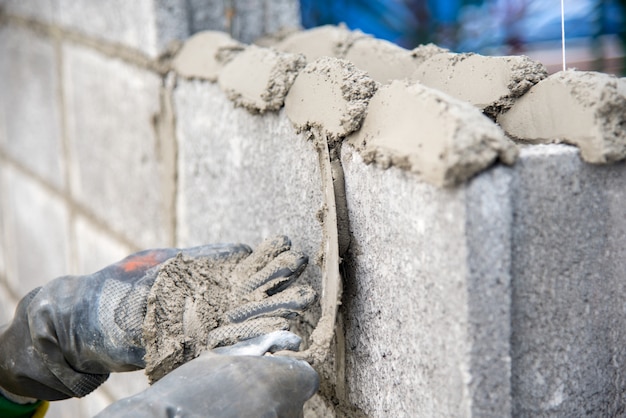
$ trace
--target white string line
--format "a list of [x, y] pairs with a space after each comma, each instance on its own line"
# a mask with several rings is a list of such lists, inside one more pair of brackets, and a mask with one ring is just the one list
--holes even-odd
[[565, 34], [564, 13], [564, 0], [561, 0], [561, 26], [562, 48], [562, 61], [563, 71], [567, 70], [566, 69], [565, 45]]

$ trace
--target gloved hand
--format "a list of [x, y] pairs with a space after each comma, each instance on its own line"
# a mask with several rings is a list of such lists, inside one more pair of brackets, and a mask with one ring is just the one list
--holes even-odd
[[310, 286], [300, 284], [292, 285], [294, 281], [306, 267], [307, 257], [297, 251], [291, 250], [291, 244], [286, 237], [280, 236], [262, 242], [251, 255], [243, 259], [190, 259], [183, 254], [164, 264], [150, 293], [145, 323], [146, 361], [146, 372], [152, 383], [177, 367], [193, 359], [208, 349], [232, 344], [277, 330], [289, 329], [288, 317], [304, 309], [315, 300], [316, 294]]
[[180, 250], [174, 248], [149, 250], [134, 254], [119, 262], [91, 275], [61, 277], [31, 292], [19, 302], [13, 322], [9, 326], [0, 330], [0, 389], [6, 394], [49, 400], [56, 400], [87, 395], [105, 381], [110, 373], [140, 369], [145, 366], [144, 319], [146, 314], [148, 296], [165, 262], [179, 254], [187, 260], [211, 260], [217, 263], [232, 263], [247, 259], [251, 249], [244, 245], [209, 245]]
[[308, 363], [290, 357], [262, 356], [266, 352], [298, 349], [300, 338], [286, 331], [272, 333], [230, 346], [208, 351], [178, 368], [141, 393], [114, 403], [99, 414], [95, 418], [140, 418], [181, 417], [226, 418], [267, 417], [290, 418], [303, 416], [303, 403], [316, 392], [319, 385], [319, 376]]

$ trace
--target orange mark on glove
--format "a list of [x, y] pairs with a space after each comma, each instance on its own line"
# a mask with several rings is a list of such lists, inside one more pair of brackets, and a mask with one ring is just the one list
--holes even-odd
[[162, 261], [155, 252], [151, 252], [140, 255], [133, 256], [121, 264], [125, 272], [130, 272], [135, 271], [141, 269], [146, 269], [154, 266], [158, 264]]

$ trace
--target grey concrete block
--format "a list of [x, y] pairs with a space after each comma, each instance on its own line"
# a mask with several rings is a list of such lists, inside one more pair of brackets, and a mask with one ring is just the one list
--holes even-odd
[[124, 244], [118, 242], [105, 231], [94, 225], [88, 220], [80, 216], [76, 219], [74, 227], [77, 257], [77, 274], [89, 274], [97, 271], [128, 256], [133, 251]]
[[219, 242], [243, 242], [255, 246], [265, 237], [276, 234], [285, 234], [310, 257], [309, 277], [320, 273], [315, 265], [321, 249], [322, 229], [316, 215], [323, 205], [318, 158], [313, 144], [295, 132], [283, 112], [253, 115], [241, 108], [236, 108], [218, 86], [207, 82], [179, 80], [175, 93], [175, 105], [177, 116], [177, 136], [179, 143], [179, 166], [177, 243], [182, 246]]
[[59, 0], [59, 20], [61, 25], [68, 29], [82, 33], [90, 37], [108, 42], [118, 43], [138, 50], [151, 57], [157, 57], [174, 40], [187, 38], [189, 34], [189, 28], [186, 2], [182, 0], [171, 1], [163, 0], [139, 0], [135, 1], [113, 0], [104, 2], [85, 0]]
[[7, 273], [8, 283], [16, 294], [22, 296], [34, 288], [62, 275], [69, 274], [69, 215], [65, 203], [48, 192], [37, 183], [20, 173], [6, 166], [2, 172], [3, 191], [3, 210], [6, 241]]
[[626, 410], [624, 365], [626, 361], [626, 279], [626, 205], [626, 163], [609, 166], [598, 166], [582, 163], [575, 148], [562, 145], [535, 146], [523, 151], [515, 168], [514, 188], [515, 192], [514, 205], [512, 281], [512, 388], [515, 416], [622, 416]]
[[48, 0], [44, 1], [32, 0], [0, 0], [0, 9], [4, 10], [5, 13], [28, 19], [32, 19], [46, 23], [55, 23], [58, 18], [58, 6], [59, 0]]
[[246, 43], [250, 43], [262, 36], [276, 32], [283, 29], [300, 27], [300, 15], [299, 2], [295, 0], [236, 0], [232, 1], [218, 0], [189, 0], [189, 10], [191, 34], [202, 30], [219, 30], [229, 32], [233, 38]]
[[275, 32], [283, 28], [297, 28], [300, 24], [299, 4], [297, 0], [238, 0], [233, 2], [222, 0], [192, 0], [188, 1], [148, 0], [131, 1], [117, 0], [102, 2], [95, 2], [87, 0], [57, 0], [59, 4], [58, 13], [58, 20], [65, 28], [82, 33], [90, 37], [124, 45], [138, 50], [151, 57], [155, 57], [164, 51], [172, 41], [186, 39], [189, 35], [204, 30], [219, 30], [228, 32], [236, 39], [249, 43], [264, 35]]
[[174, 157], [160, 152], [168, 148], [164, 142], [173, 139], [157, 137], [153, 123], [154, 116], [159, 110], [159, 92], [161, 81], [157, 75], [81, 47], [66, 45], [64, 49], [64, 84], [67, 109], [67, 132], [71, 157], [71, 186], [73, 196], [79, 203], [105, 222], [113, 229], [141, 247], [165, 246], [171, 243], [170, 219], [172, 215], [168, 212], [169, 192], [162, 185], [162, 179], [170, 174], [164, 161]]
[[383, 170], [366, 164], [352, 147], [344, 144], [342, 151], [352, 242], [346, 261], [347, 271], [343, 309], [346, 320], [346, 399], [371, 417], [396, 416], [505, 416], [510, 415], [509, 304], [510, 238], [508, 234], [511, 217], [509, 191], [511, 175], [507, 169], [501, 167], [484, 172], [467, 185], [452, 189], [440, 189], [421, 182], [415, 175], [393, 168]]
[[7, 154], [58, 188], [62, 188], [64, 183], [62, 142], [61, 135], [61, 114], [58, 97], [60, 87], [57, 72], [57, 59], [52, 42], [22, 27], [7, 25], [0, 28], [0, 100], [0, 145]]

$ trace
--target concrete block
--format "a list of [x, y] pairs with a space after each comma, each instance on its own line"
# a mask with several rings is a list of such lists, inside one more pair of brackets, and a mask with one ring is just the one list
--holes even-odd
[[510, 108], [516, 99], [524, 94], [535, 84], [547, 76], [547, 70], [543, 65], [524, 56], [491, 57], [470, 53], [461, 54], [451, 53], [436, 54], [425, 61], [414, 73], [410, 80], [418, 81], [427, 86], [437, 89], [476, 106], [492, 117], [504, 112]]
[[283, 112], [254, 115], [241, 108], [235, 108], [218, 86], [207, 82], [179, 80], [174, 96], [177, 119], [177, 136], [179, 143], [179, 164], [177, 245], [184, 246], [221, 242], [243, 242], [255, 246], [264, 238], [276, 234], [286, 234], [294, 244], [310, 256], [307, 278], [319, 280], [318, 256], [321, 250], [322, 228], [318, 220], [318, 213], [323, 203], [318, 156], [313, 144], [295, 132]]
[[216, 81], [221, 70], [225, 64], [217, 56], [225, 51], [235, 51], [243, 49], [243, 45], [233, 39], [226, 33], [214, 31], [204, 31], [196, 34], [186, 40], [180, 51], [177, 54], [172, 63], [174, 69], [178, 75], [188, 78], [198, 78], [212, 81]]
[[341, 159], [344, 170], [352, 243], [345, 260], [346, 272], [343, 303], [346, 343], [346, 400], [371, 417], [402, 416], [511, 416], [509, 339], [510, 333], [510, 225], [512, 217], [509, 191], [511, 180], [510, 169], [499, 167], [489, 170], [459, 188], [441, 189], [422, 182], [415, 174], [392, 167], [385, 171], [365, 163], [354, 148], [344, 142]]
[[4, 167], [2, 173], [3, 191], [3, 209], [6, 241], [7, 275], [8, 283], [16, 294], [21, 297], [34, 288], [62, 275], [69, 274], [69, 216], [65, 202], [50, 193], [38, 183], [9, 167]]
[[521, 139], [526, 142], [535, 143], [565, 142], [578, 146], [585, 161], [592, 163], [610, 163], [626, 158], [626, 79], [600, 73], [569, 70], [557, 73], [540, 82], [515, 104], [511, 110], [498, 118], [498, 122], [512, 137]]
[[64, 186], [64, 159], [62, 148], [59, 97], [59, 82], [57, 74], [57, 59], [52, 41], [20, 26], [5, 25], [0, 28], [0, 89], [0, 147], [11, 157], [59, 189]]
[[108, 42], [117, 43], [137, 50], [150, 57], [155, 57], [162, 53], [172, 41], [186, 38], [189, 34], [189, 28], [186, 2], [179, 0], [174, 1], [158, 0], [142, 0], [134, 1], [114, 0], [103, 2], [95, 2], [88, 0], [57, 0], [59, 4], [59, 20], [61, 25], [68, 29], [79, 32], [90, 37]]
[[77, 256], [77, 274], [90, 274], [122, 259], [132, 253], [132, 250], [125, 245], [120, 243], [85, 218], [78, 216], [74, 225]]
[[228, 32], [236, 39], [245, 43], [250, 43], [262, 36], [276, 32], [283, 29], [300, 27], [299, 1], [295, 0], [236, 0], [232, 1], [214, 0], [190, 0], [188, 4], [189, 10], [191, 34], [202, 30], [215, 30]]
[[46, 23], [55, 23], [58, 18], [58, 14], [59, 0], [48, 0], [43, 2], [35, 0], [0, 0], [0, 7], [7, 15], [13, 15], [28, 19], [31, 19]]
[[[268, 48], [263, 48], [251, 45], [238, 54], [221, 69], [218, 82], [221, 88], [234, 103], [247, 109], [252, 112], [259, 112], [274, 111], [280, 109], [283, 105], [288, 92], [299, 72], [306, 65], [304, 55], [287, 53]], [[251, 68], [255, 69], [255, 77], [249, 77]]]
[[396, 80], [378, 90], [370, 101], [363, 126], [348, 138], [349, 143], [361, 150], [367, 163], [374, 162], [383, 168], [395, 165], [416, 173], [425, 181], [440, 186], [448, 186], [461, 183], [492, 164], [499, 159], [511, 165], [515, 160], [517, 152], [515, 144], [506, 138], [502, 130], [476, 108], [469, 104], [418, 83]]
[[621, 416], [626, 408], [624, 366], [626, 362], [626, 282], [623, 275], [626, 270], [626, 218], [625, 214], [626, 190], [626, 163], [609, 166], [595, 166], [581, 162], [576, 149], [565, 145], [544, 145], [523, 150], [515, 167], [513, 211], [515, 215], [512, 238], [512, 336], [511, 340], [513, 416]]
[[164, 152], [172, 138], [162, 138], [155, 132], [156, 115], [159, 111], [161, 79], [153, 73], [101, 55], [91, 50], [67, 44], [64, 48], [64, 84], [67, 109], [67, 131], [71, 160], [71, 187], [74, 198], [84, 207], [139, 247], [165, 246], [171, 244], [171, 215], [167, 207], [173, 191], [163, 186], [165, 177], [171, 176], [168, 162], [174, 156]]

